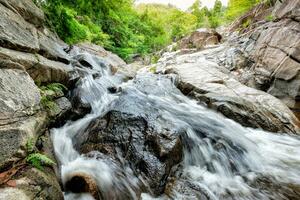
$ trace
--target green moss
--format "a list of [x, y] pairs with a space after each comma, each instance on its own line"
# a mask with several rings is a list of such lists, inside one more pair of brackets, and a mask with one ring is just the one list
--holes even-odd
[[265, 20], [269, 22], [274, 20], [274, 16], [271, 14], [267, 16], [266, 16]]
[[33, 153], [29, 154], [26, 158], [26, 162], [36, 168], [40, 170], [43, 170], [43, 166], [51, 166], [56, 164], [56, 163], [45, 155], [44, 155], [40, 153]]
[[52, 83], [50, 84], [45, 86], [41, 86], [40, 89], [41, 96], [41, 100], [40, 102], [42, 107], [50, 113], [56, 113], [59, 109], [58, 105], [54, 101], [56, 98], [64, 96], [64, 93], [68, 90], [67, 87], [62, 84], [58, 83]]
[[152, 73], [156, 73], [156, 66], [154, 66], [150, 68], [149, 71]]
[[29, 138], [27, 142], [26, 143], [26, 152], [28, 153], [32, 153], [35, 149], [35, 143], [34, 138]]

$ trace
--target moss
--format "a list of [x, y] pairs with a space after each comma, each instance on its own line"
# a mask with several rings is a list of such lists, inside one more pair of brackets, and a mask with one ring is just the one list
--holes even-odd
[[40, 102], [42, 107], [43, 108], [49, 113], [55, 113], [59, 112], [59, 107], [55, 102], [54, 100], [57, 98], [64, 96], [64, 93], [68, 90], [67, 87], [62, 84], [58, 83], [52, 83], [46, 86], [40, 86], [41, 100]]
[[156, 73], [156, 66], [154, 66], [150, 68], [149, 71], [152, 73]]
[[27, 156], [26, 161], [28, 163], [34, 167], [40, 170], [43, 170], [43, 166], [51, 166], [56, 164], [56, 163], [45, 155], [40, 153], [32, 153]]
[[267, 16], [266, 16], [265, 20], [269, 22], [274, 20], [275, 19], [273, 15], [271, 14]]

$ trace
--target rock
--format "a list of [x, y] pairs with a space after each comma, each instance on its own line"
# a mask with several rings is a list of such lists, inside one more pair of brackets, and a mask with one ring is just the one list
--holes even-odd
[[43, 26], [43, 25], [45, 18], [44, 13], [30, 0], [0, 0], [1, 5], [2, 4], [16, 13], [20, 15], [28, 22], [38, 27]]
[[46, 168], [42, 171], [29, 167], [25, 167], [25, 169], [22, 169], [22, 173], [18, 173], [12, 178], [16, 183], [16, 187], [5, 187], [0, 189], [0, 199], [12, 200], [23, 199], [21, 200], [32, 199], [39, 199], [60, 200], [64, 200], [63, 195], [60, 189], [60, 187], [56, 179], [55, 175], [51, 169], [46, 169]]
[[65, 190], [68, 191], [75, 193], [88, 193], [92, 195], [95, 199], [99, 199], [100, 195], [97, 185], [96, 181], [91, 177], [89, 175], [82, 173], [75, 173], [74, 175], [73, 173], [71, 179], [66, 182], [65, 186]]
[[30, 116], [36, 113], [39, 107], [40, 100], [40, 96], [39, 89], [35, 85], [33, 81], [30, 77], [25, 71], [19, 70], [2, 68], [0, 71], [0, 109], [1, 113], [0, 118], [0, 124], [3, 125], [10, 124], [19, 121], [24, 117]]
[[189, 54], [181, 56], [176, 56], [166, 61], [162, 59], [158, 66], [165, 66], [165, 73], [174, 73], [178, 75], [180, 80], [178, 87], [183, 93], [192, 97], [212, 108], [220, 112], [227, 117], [236, 121], [245, 126], [256, 128], [261, 128], [268, 131], [277, 132], [299, 133], [298, 121], [291, 111], [280, 101], [267, 93], [248, 87], [242, 84], [235, 79], [226, 68], [219, 65], [215, 62], [207, 60], [207, 57], [213, 57], [219, 53], [219, 48], [216, 48], [193, 54]]
[[38, 33], [40, 48], [39, 53], [45, 57], [49, 59], [59, 61], [69, 65], [70, 62], [70, 58], [68, 54], [63, 50], [69, 46], [62, 41], [54, 34], [51, 32], [46, 28], [42, 29], [44, 30], [39, 30]]
[[218, 33], [215, 31], [211, 29], [207, 29], [203, 28], [201, 29], [199, 29], [191, 34], [191, 35], [184, 38], [180, 41], [179, 42], [179, 48], [182, 49], [187, 49], [194, 48], [201, 49], [206, 46], [211, 45], [215, 45], [221, 42], [222, 36]]
[[[300, 33], [300, 26], [299, 22], [300, 14], [300, 1], [286, 0], [281, 3], [277, 1], [276, 5], [272, 8], [274, 20], [270, 22], [265, 22], [247, 31], [238, 38], [230, 38], [229, 44], [242, 53], [242, 57], [246, 58], [245, 64], [234, 64], [234, 68], [230, 69], [236, 72], [242, 68], [242, 73], [237, 73], [236, 76], [243, 81], [242, 82], [251, 87], [266, 91], [270, 94], [280, 99], [290, 108], [298, 114], [299, 108], [299, 99], [300, 77], [299, 73], [300, 65]], [[233, 56], [233, 60], [239, 60], [241, 56], [237, 56]], [[245, 74], [249, 74], [249, 76], [245, 78]]]
[[111, 111], [105, 117], [94, 120], [89, 126], [84, 133], [74, 140], [83, 142], [76, 145], [80, 152], [85, 153], [92, 151], [99, 151], [112, 157], [118, 160], [117, 149], [120, 149], [125, 160], [129, 161], [134, 169], [139, 173], [144, 175], [152, 191], [155, 195], [159, 195], [163, 193], [167, 178], [173, 165], [177, 164], [182, 159], [182, 146], [178, 133], [166, 130], [158, 132], [152, 129], [149, 123], [142, 117], [116, 111]]
[[86, 52], [94, 56], [93, 57], [94, 62], [103, 63], [103, 65], [107, 66], [111, 69], [111, 73], [114, 74], [117, 72], [124, 75], [126, 79], [131, 78], [135, 77], [136, 71], [137, 69], [132, 68], [126, 65], [126, 63], [118, 56], [117, 55], [105, 50], [104, 48], [93, 44], [86, 43], [82, 43], [75, 46], [70, 50], [70, 54], [74, 56], [76, 54], [77, 58], [78, 61], [78, 56], [82, 57], [79, 60], [83, 65], [87, 64], [89, 65], [93, 65], [92, 61], [91, 60], [91, 55], [88, 56], [84, 53]]
[[0, 62], [1, 66], [4, 66], [12, 68], [22, 68], [26, 70], [33, 80], [37, 83], [44, 84], [56, 82], [61, 83], [68, 86], [72, 75], [73, 68], [70, 66], [62, 63], [49, 60], [40, 55], [36, 54], [25, 53], [13, 50], [2, 48], [0, 46]]
[[0, 6], [1, 17], [0, 20], [0, 46], [3, 47], [10, 48], [18, 50], [33, 52], [38, 52], [39, 48], [39, 45], [37, 31], [33, 25], [27, 22], [19, 15], [6, 7], [1, 3]]

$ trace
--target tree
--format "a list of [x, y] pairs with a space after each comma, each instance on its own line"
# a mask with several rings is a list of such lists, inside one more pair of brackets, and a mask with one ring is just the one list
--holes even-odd
[[229, 0], [228, 8], [226, 14], [226, 18], [231, 21], [235, 19], [241, 15], [246, 12], [254, 6], [255, 6], [258, 1], [256, 0]]

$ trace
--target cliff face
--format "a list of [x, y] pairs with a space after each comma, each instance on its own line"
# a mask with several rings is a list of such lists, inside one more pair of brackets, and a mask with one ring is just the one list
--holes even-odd
[[[254, 22], [249, 24], [248, 28], [244, 30], [243, 34], [236, 37], [231, 37], [228, 42], [235, 53], [228, 52], [227, 56], [233, 58], [233, 60], [240, 60], [240, 62], [230, 63], [227, 66], [238, 79], [243, 83], [251, 87], [262, 90], [280, 99], [299, 116], [299, 102], [300, 80], [299, 72], [300, 66], [300, 2], [295, 0], [287, 0], [285, 1], [276, 1], [273, 7], [267, 9], [262, 9], [263, 5], [258, 7], [236, 22], [239, 22], [247, 16], [253, 16]], [[233, 29], [238, 29], [238, 23], [234, 23]], [[264, 16], [263, 18], [258, 16]]]

